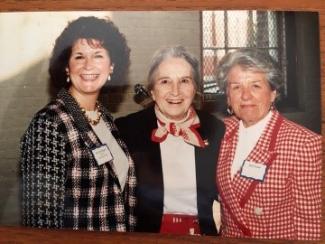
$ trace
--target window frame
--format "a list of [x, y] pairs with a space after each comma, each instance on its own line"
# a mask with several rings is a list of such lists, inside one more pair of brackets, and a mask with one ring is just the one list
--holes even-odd
[[[295, 63], [290, 60], [290, 62], [286, 63], [288, 61], [288, 57], [293, 57], [293, 53], [296, 47], [295, 46], [287, 45], [287, 43], [292, 43], [294, 39], [295, 35], [295, 28], [292, 28], [294, 24], [294, 17], [291, 12], [277, 11], [273, 11], [277, 13], [283, 14], [284, 22], [283, 26], [279, 22], [281, 17], [278, 14], [276, 17], [278, 23], [275, 25], [279, 27], [278, 33], [280, 31], [279, 39], [283, 39], [282, 43], [278, 43], [278, 47], [283, 45], [283, 48], [279, 48], [278, 50], [280, 53], [283, 49], [286, 54], [279, 53], [279, 57], [281, 58], [285, 57], [286, 60], [281, 60], [282, 66], [286, 65], [283, 79], [286, 84], [286, 94], [281, 94], [281, 99], [278, 104], [279, 107], [287, 106], [289, 105], [290, 107], [297, 103], [297, 90], [295, 84], [292, 83], [296, 76], [295, 69], [296, 71]], [[212, 112], [218, 112], [225, 113], [226, 107], [225, 100], [225, 94], [221, 93], [205, 93], [203, 88], [204, 84], [203, 77], [203, 53], [205, 49], [210, 49], [203, 47], [203, 10], [200, 14], [201, 30], [201, 53], [202, 87], [202, 91], [204, 99], [204, 108]], [[229, 50], [240, 47], [232, 47], [225, 45], [224, 49], [226, 54]], [[224, 10], [227, 15], [229, 10]], [[273, 49], [275, 48], [269, 47], [267, 49]], [[229, 30], [225, 28], [225, 32]], [[290, 29], [290, 33], [286, 32]], [[216, 49], [222, 49], [221, 47]], [[247, 10], [250, 11], [255, 11], [253, 10]], [[288, 51], [288, 46], [290, 47]], [[284, 26], [285, 32], [283, 29]]]

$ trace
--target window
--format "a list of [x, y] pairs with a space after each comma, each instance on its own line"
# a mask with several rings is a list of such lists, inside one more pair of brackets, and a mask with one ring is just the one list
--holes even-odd
[[283, 75], [284, 83], [283, 90], [280, 92], [281, 98], [276, 104], [277, 109], [287, 117], [292, 120], [297, 122], [316, 132], [320, 133], [321, 129], [320, 116], [320, 65], [319, 20], [318, 13], [314, 12], [270, 11], [258, 11], [254, 10], [232, 11], [224, 10], [226, 11], [201, 11], [202, 37], [202, 70], [204, 97], [203, 109], [220, 116], [224, 116], [227, 106], [225, 96], [219, 89], [214, 78], [214, 68], [220, 59], [228, 52], [243, 47], [251, 47], [266, 50], [278, 62]]
[[[217, 63], [226, 53], [244, 47], [251, 47], [266, 50], [279, 64], [279, 66], [282, 70], [285, 81], [287, 77], [285, 43], [285, 31], [284, 12], [248, 10], [238, 11], [202, 11], [202, 66], [203, 88], [205, 100], [215, 99], [219, 95], [223, 95], [216, 83], [214, 74]], [[287, 89], [285, 84], [284, 90], [284, 94], [286, 94]]]

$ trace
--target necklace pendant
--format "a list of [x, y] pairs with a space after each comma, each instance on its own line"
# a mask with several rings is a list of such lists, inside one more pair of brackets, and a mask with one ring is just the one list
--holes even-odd
[[88, 123], [94, 126], [96, 126], [100, 121], [102, 115], [102, 111], [101, 113], [98, 102], [96, 102], [96, 110], [95, 110], [97, 114], [97, 117], [94, 119], [90, 118], [87, 114], [85, 109], [81, 107], [80, 106], [81, 111], [85, 117]]

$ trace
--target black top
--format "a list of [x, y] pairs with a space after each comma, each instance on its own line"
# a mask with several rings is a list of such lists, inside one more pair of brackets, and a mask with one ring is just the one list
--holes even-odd
[[[138, 183], [136, 192], [137, 200], [136, 214], [137, 218], [137, 224], [136, 231], [147, 232], [159, 232], [163, 213], [164, 191], [163, 183], [162, 166], [159, 143], [151, 141], [151, 134], [153, 129], [157, 128], [157, 120], [154, 112], [154, 108], [151, 107], [122, 118], [118, 118], [115, 122], [120, 132], [121, 136], [126, 143], [129, 149], [135, 163], [136, 173]], [[224, 133], [224, 124], [213, 116], [207, 113], [201, 111], [197, 111], [200, 120], [201, 126], [197, 129], [203, 139], [208, 141], [209, 145], [204, 148], [195, 147], [195, 154], [197, 193], [197, 200], [198, 214], [200, 229], [202, 234], [213, 235], [217, 234], [212, 214], [212, 204], [217, 195], [216, 182], [216, 166], [220, 144], [222, 138]], [[181, 178], [182, 172], [179, 172]]]

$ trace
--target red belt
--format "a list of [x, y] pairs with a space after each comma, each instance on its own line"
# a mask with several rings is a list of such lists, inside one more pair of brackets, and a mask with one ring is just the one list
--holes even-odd
[[181, 234], [185, 235], [186, 234], [195, 235], [199, 235], [201, 234], [200, 230], [199, 223], [197, 216], [186, 215], [174, 214], [164, 214], [162, 218], [160, 233], [166, 233]]

